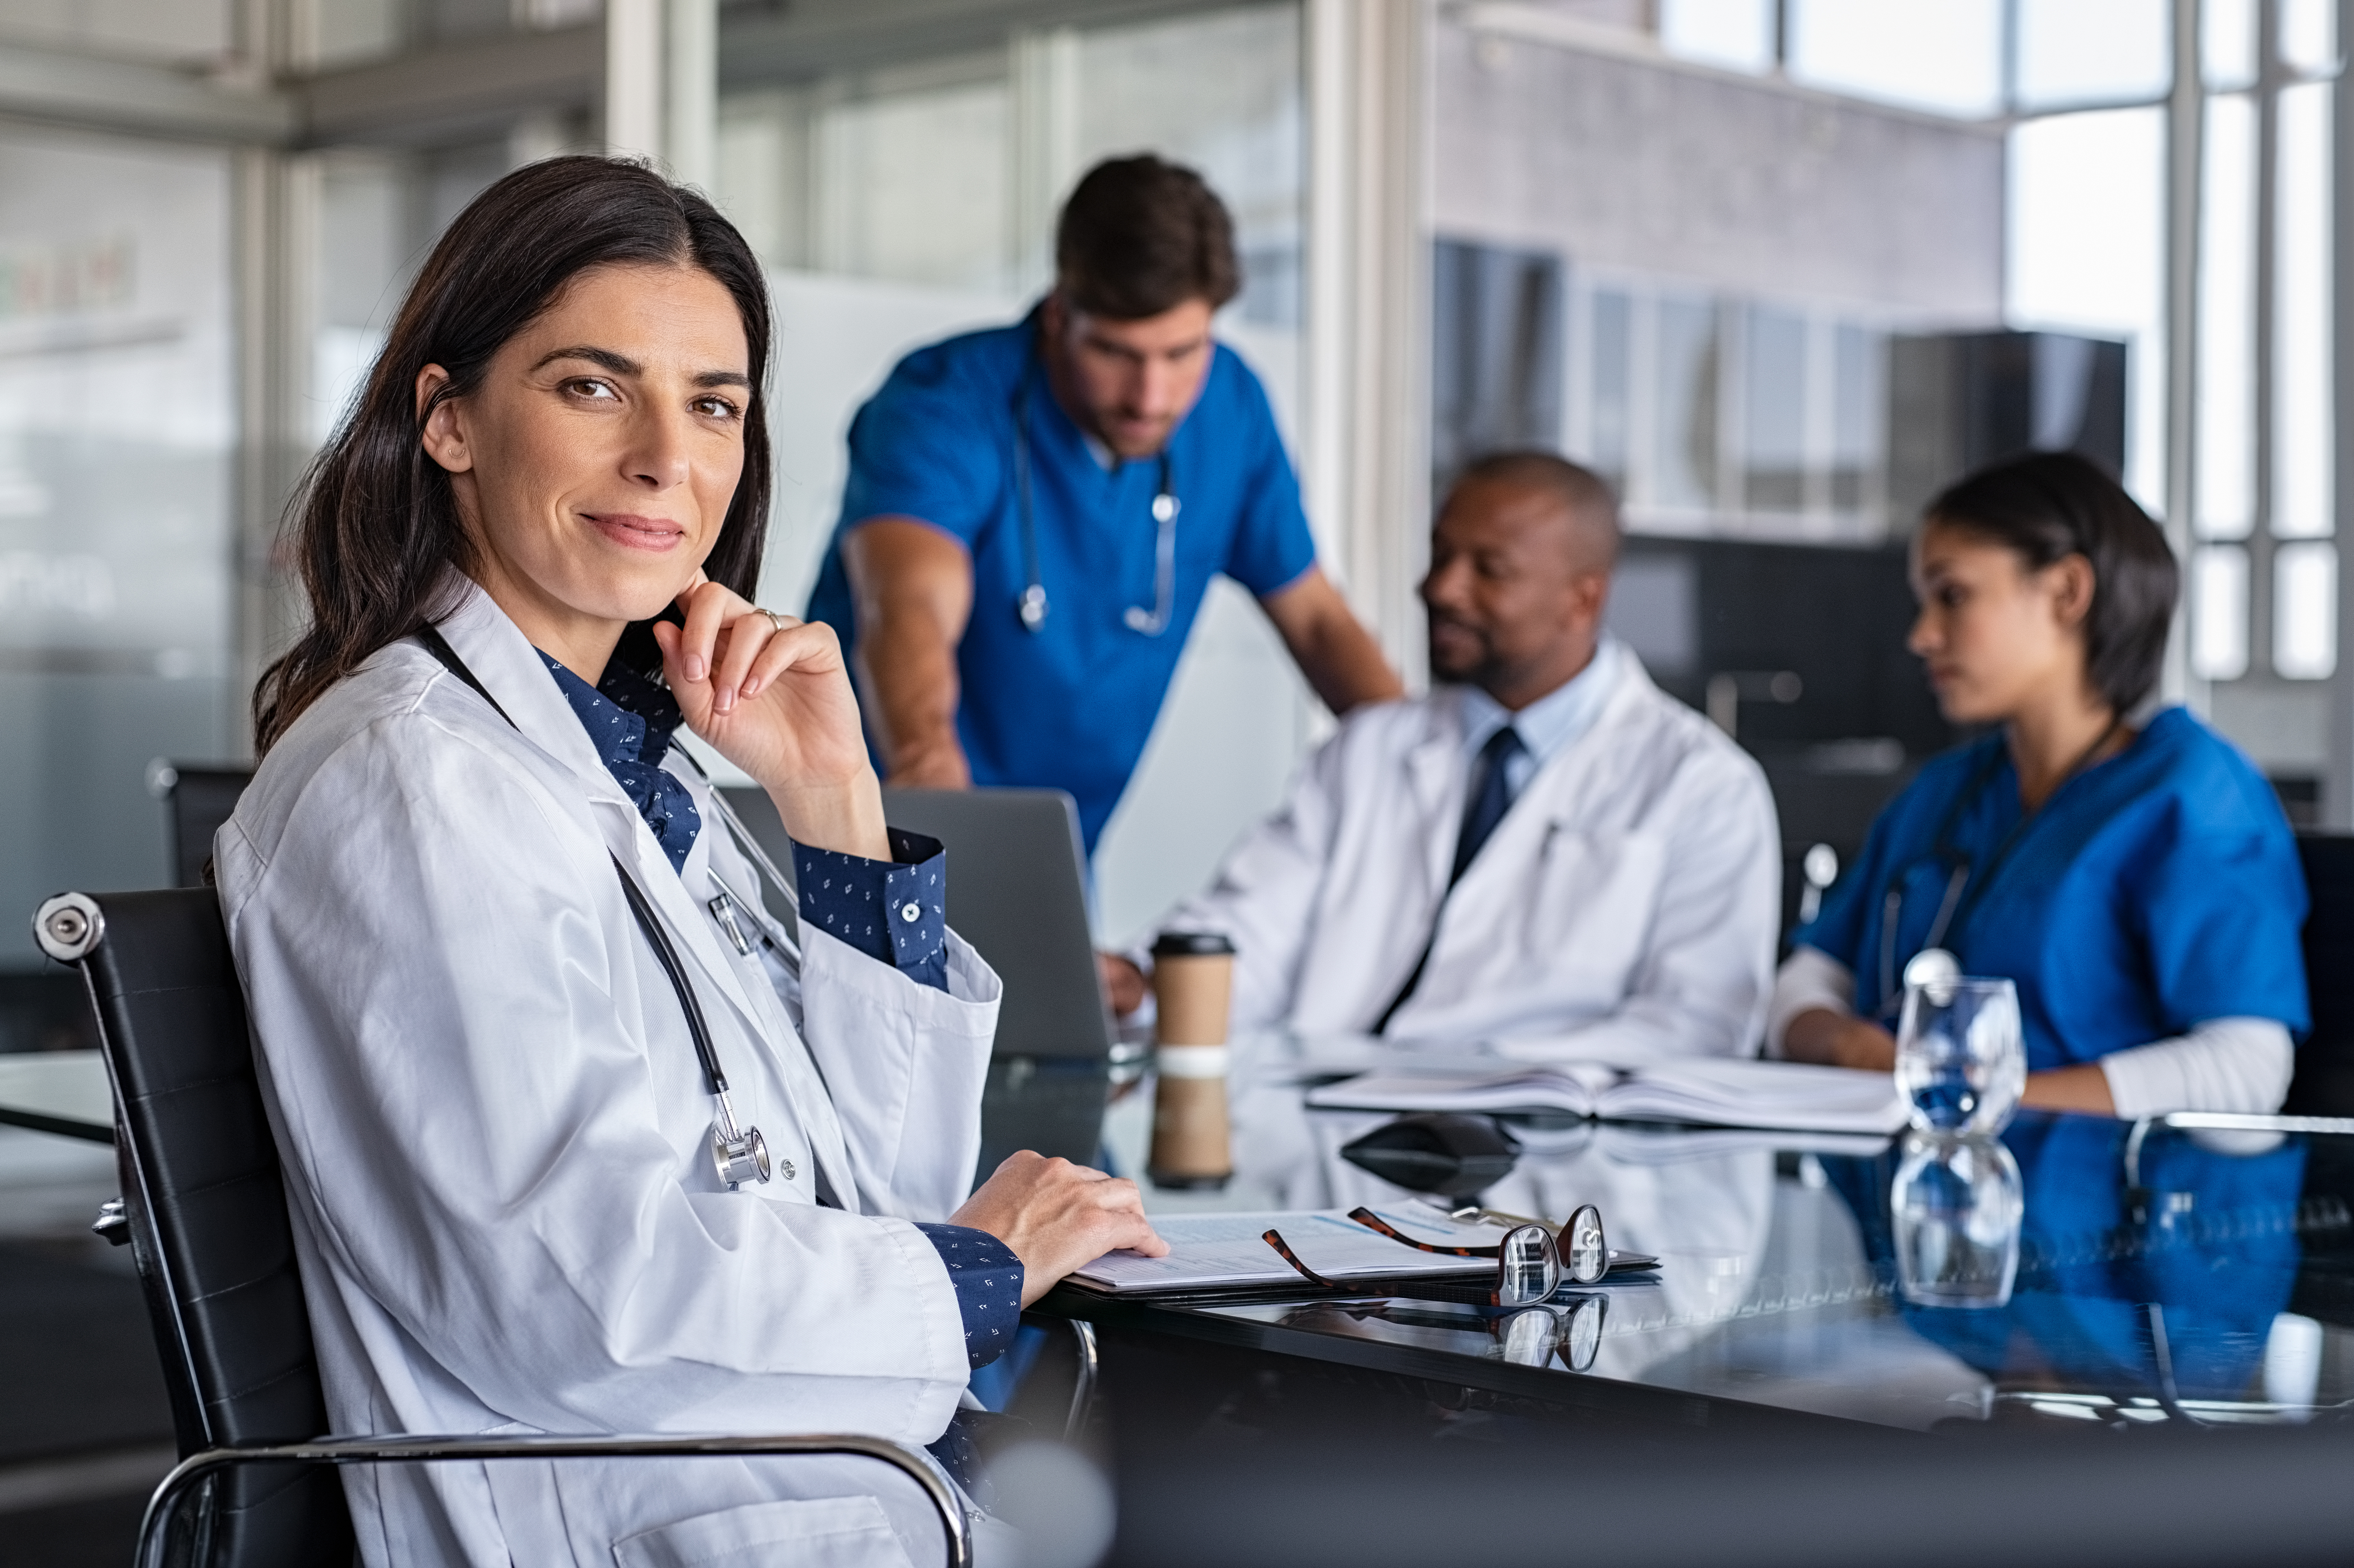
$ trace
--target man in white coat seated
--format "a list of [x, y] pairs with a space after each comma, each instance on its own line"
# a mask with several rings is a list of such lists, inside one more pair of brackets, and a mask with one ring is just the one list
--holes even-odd
[[[1232, 851], [1209, 890], [1172, 913], [1169, 929], [1225, 932], [1236, 947], [1233, 1026], [1506, 1046], [1516, 1054], [1636, 1063], [1659, 1056], [1754, 1054], [1773, 976], [1781, 874], [1776, 821], [1762, 770], [1709, 722], [1652, 684], [1634, 652], [1601, 629], [1620, 535], [1614, 498], [1602, 480], [1559, 457], [1528, 451], [1482, 459], [1461, 476], [1440, 511], [1420, 592], [1428, 612], [1429, 695], [1358, 709], [1308, 762], [1281, 808]], [[1107, 961], [1116, 1002], [1131, 1011], [1143, 993], [1140, 957]]]

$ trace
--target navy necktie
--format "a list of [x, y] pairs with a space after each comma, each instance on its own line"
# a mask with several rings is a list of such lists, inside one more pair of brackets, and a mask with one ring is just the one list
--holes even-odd
[[[1509, 724], [1486, 741], [1479, 754], [1481, 767], [1477, 788], [1467, 806], [1459, 832], [1448, 884], [1449, 894], [1509, 810], [1514, 798], [1506, 766], [1510, 758], [1526, 754], [1525, 744]], [[1390, 1020], [1419, 985], [1435, 940], [1438, 916], [1434, 916], [1432, 930], [1409, 976], [1372, 1027], [1371, 1033], [1383, 1034]]]
[[1460, 829], [1449, 880], [1449, 887], [1458, 881], [1512, 804], [1513, 794], [1508, 776], [1508, 765], [1511, 758], [1527, 754], [1525, 746], [1514, 728], [1507, 724], [1487, 741], [1479, 754], [1483, 768], [1477, 793], [1469, 801]]

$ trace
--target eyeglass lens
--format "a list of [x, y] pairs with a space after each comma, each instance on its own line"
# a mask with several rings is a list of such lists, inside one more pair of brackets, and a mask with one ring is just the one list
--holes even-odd
[[1519, 1306], [1543, 1302], [1552, 1296], [1560, 1280], [1559, 1266], [1553, 1239], [1541, 1225], [1530, 1224], [1516, 1226], [1506, 1234], [1500, 1246], [1496, 1305]]
[[1608, 1251], [1601, 1217], [1597, 1208], [1590, 1204], [1578, 1207], [1561, 1229], [1558, 1244], [1561, 1270], [1572, 1282], [1583, 1285], [1598, 1283], [1608, 1271]]

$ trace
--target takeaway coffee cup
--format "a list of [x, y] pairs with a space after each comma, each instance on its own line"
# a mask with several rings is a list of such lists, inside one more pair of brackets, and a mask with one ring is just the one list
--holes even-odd
[[1163, 933], [1152, 948], [1158, 1017], [1157, 1083], [1149, 1173], [1154, 1185], [1168, 1188], [1213, 1188], [1224, 1185], [1232, 1174], [1226, 1086], [1228, 1062], [1227, 1033], [1234, 948], [1222, 933]]
[[1158, 1014], [1157, 1039], [1163, 1050], [1172, 1046], [1224, 1046], [1226, 1043], [1235, 948], [1225, 935], [1213, 932], [1165, 932], [1153, 944], [1154, 979]]

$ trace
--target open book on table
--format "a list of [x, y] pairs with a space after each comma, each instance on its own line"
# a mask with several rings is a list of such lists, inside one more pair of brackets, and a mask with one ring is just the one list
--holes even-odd
[[1585, 1062], [1494, 1066], [1459, 1073], [1374, 1071], [1319, 1087], [1309, 1093], [1309, 1103], [1318, 1107], [1403, 1111], [1550, 1112], [1598, 1118], [1678, 1121], [1727, 1127], [1886, 1135], [1900, 1129], [1907, 1120], [1906, 1105], [1891, 1074], [1792, 1063], [1692, 1057], [1628, 1067]]

